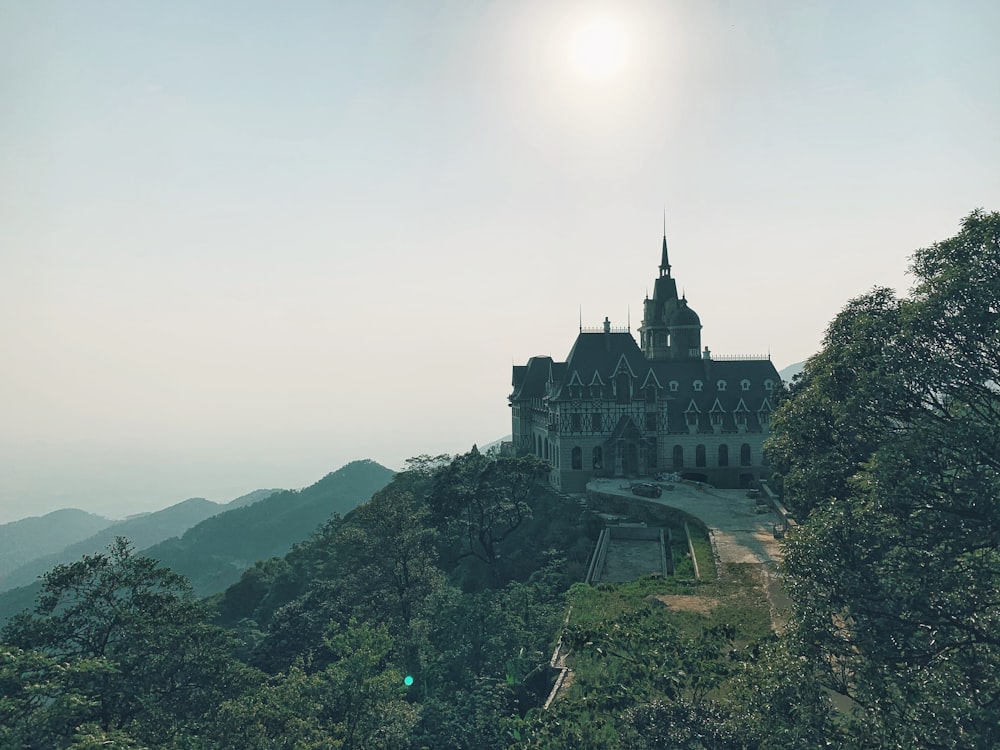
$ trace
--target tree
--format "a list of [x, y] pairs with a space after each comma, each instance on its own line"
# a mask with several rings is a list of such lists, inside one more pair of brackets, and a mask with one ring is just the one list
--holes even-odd
[[263, 679], [256, 689], [224, 704], [212, 732], [223, 747], [237, 746], [242, 750], [270, 750], [274, 749], [305, 750], [336, 748], [340, 750], [386, 750], [403, 747], [418, 718], [417, 708], [405, 701], [403, 676], [390, 662], [392, 641], [385, 628], [351, 622], [339, 633], [328, 638], [326, 645], [334, 657], [325, 667], [318, 668], [308, 659], [300, 659], [285, 673]]
[[549, 468], [548, 463], [534, 456], [516, 458], [484, 456], [474, 445], [469, 453], [457, 457], [447, 466], [439, 470], [429, 501], [432, 511], [439, 519], [450, 524], [461, 540], [462, 551], [459, 557], [473, 557], [487, 566], [494, 587], [501, 585], [499, 560], [503, 544], [532, 513], [528, 502], [537, 484], [546, 474]]
[[824, 668], [826, 686], [851, 700], [858, 741], [873, 747], [990, 747], [1000, 742], [1000, 475], [1000, 213], [977, 211], [965, 219], [957, 236], [916, 252], [910, 269], [917, 281], [909, 297], [899, 299], [882, 288], [851, 302], [829, 327], [822, 351], [807, 363], [802, 384], [775, 416], [769, 454], [785, 481], [786, 499], [806, 521], [787, 543], [785, 566], [796, 611], [796, 631], [808, 656]]
[[35, 611], [16, 616], [3, 631], [2, 641], [21, 649], [37, 651], [67, 667], [75, 677], [72, 688], [84, 697], [86, 719], [111, 737], [121, 729], [147, 743], [165, 743], [188, 731], [197, 732], [209, 719], [215, 706], [242, 686], [244, 676], [228, 655], [233, 641], [224, 631], [207, 623], [208, 610], [192, 598], [187, 580], [147, 558], [135, 555], [128, 541], [119, 537], [106, 553], [86, 556], [75, 563], [57, 566], [43, 577], [43, 587]]

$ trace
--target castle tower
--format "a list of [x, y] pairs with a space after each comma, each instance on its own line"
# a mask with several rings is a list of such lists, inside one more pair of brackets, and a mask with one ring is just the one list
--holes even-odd
[[670, 358], [674, 360], [697, 359], [701, 358], [701, 343], [700, 332], [702, 327], [699, 316], [688, 306], [686, 298], [682, 297], [672, 315], [669, 322], [670, 350]]
[[668, 254], [667, 240], [664, 233], [662, 244], [662, 251], [658, 277], [654, 283], [653, 296], [644, 300], [644, 316], [639, 329], [641, 349], [648, 360], [663, 360], [671, 358], [670, 333], [670, 318], [678, 304], [676, 282], [672, 277]]

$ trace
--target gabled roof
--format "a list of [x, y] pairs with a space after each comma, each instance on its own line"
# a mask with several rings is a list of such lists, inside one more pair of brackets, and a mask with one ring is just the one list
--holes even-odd
[[640, 387], [643, 389], [647, 388], [649, 385], [653, 385], [662, 391], [663, 388], [658, 379], [654, 371], [650, 369], [647, 374]]

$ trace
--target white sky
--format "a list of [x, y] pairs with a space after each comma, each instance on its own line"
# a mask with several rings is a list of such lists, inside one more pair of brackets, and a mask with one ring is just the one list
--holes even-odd
[[510, 369], [538, 353], [565, 358], [576, 335], [581, 306], [585, 325], [639, 323], [642, 299], [657, 273], [664, 208], [673, 271], [704, 324], [703, 341], [717, 354], [770, 352], [779, 369], [815, 352], [826, 325], [848, 299], [878, 284], [907, 289], [906, 260], [915, 249], [951, 236], [972, 208], [1000, 208], [1000, 3], [899, 0], [876, 2], [554, 2], [507, 0], [468, 2], [0, 2], [0, 522], [72, 506], [120, 517], [202, 495], [221, 502], [258, 487], [302, 487], [353, 458], [372, 458], [394, 468], [415, 453], [459, 452], [509, 433]]

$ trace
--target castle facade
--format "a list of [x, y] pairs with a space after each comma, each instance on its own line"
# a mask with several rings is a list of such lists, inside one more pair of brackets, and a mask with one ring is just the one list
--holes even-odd
[[513, 446], [518, 455], [534, 454], [552, 463], [551, 484], [562, 491], [582, 492], [590, 478], [608, 476], [638, 478], [670, 473], [722, 487], [746, 487], [766, 473], [762, 447], [768, 433], [773, 398], [782, 382], [769, 357], [713, 357], [707, 347], [702, 349], [700, 320], [683, 295], [678, 297], [664, 236], [661, 261], [652, 296], [645, 299], [638, 343], [628, 328], [613, 328], [607, 317], [600, 329], [581, 329], [565, 362], [541, 355], [513, 367], [513, 390], [510, 396]]

